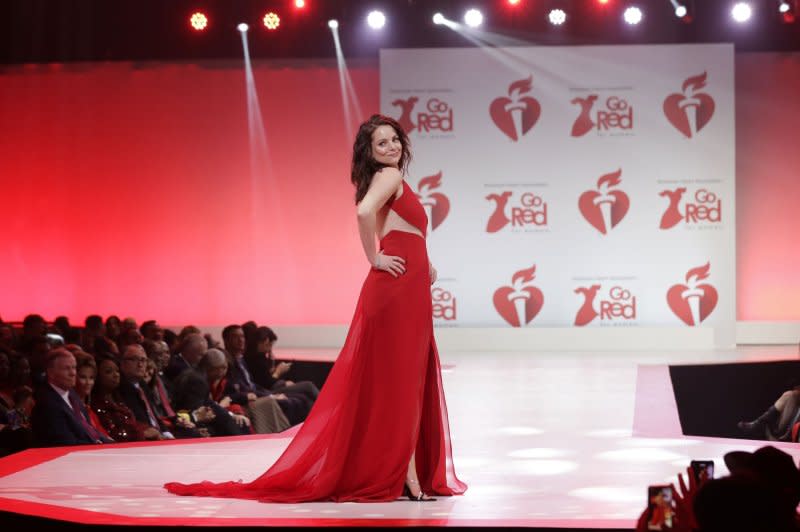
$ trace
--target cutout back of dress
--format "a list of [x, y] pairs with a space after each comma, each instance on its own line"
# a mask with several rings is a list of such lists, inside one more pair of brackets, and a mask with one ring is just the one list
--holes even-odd
[[416, 228], [425, 236], [428, 224], [428, 218], [424, 208], [411, 187], [403, 180], [403, 193], [399, 198], [391, 197], [387, 202], [391, 209], [395, 211], [400, 217], [408, 223]]

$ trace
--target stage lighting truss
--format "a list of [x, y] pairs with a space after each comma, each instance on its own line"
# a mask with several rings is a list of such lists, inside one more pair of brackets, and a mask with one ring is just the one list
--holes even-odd
[[631, 6], [626, 8], [623, 14], [624, 21], [630, 25], [638, 25], [641, 21], [643, 17], [643, 14], [640, 8], [636, 6]]
[[567, 16], [565, 11], [561, 9], [556, 8], [551, 10], [548, 15], [549, 22], [553, 25], [559, 26], [563, 24], [566, 20]]
[[190, 20], [190, 24], [193, 29], [197, 31], [201, 31], [205, 30], [208, 25], [208, 18], [204, 13], [200, 12], [196, 12], [191, 15]]
[[274, 31], [272, 30], [277, 30], [280, 25], [280, 19], [279, 15], [274, 12], [269, 12], [264, 15], [263, 20], [263, 24], [267, 30]]

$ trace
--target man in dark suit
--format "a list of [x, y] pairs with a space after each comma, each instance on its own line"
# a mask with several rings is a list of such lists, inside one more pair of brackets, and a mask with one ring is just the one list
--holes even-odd
[[230, 358], [230, 362], [227, 377], [226, 394], [230, 396], [233, 402], [242, 405], [261, 397], [272, 396], [278, 403], [292, 426], [304, 421], [310, 411], [313, 402], [302, 396], [292, 396], [282, 393], [274, 393], [255, 382], [246, 365], [244, 355], [246, 343], [244, 332], [241, 326], [233, 324], [224, 328], [222, 334], [226, 350]]
[[146, 370], [147, 356], [142, 346], [138, 344], [130, 344], [124, 348], [120, 365], [121, 377], [118, 392], [123, 402], [132, 412], [138, 421], [156, 428], [161, 434], [162, 438], [171, 439], [176, 438], [189, 438], [200, 437], [201, 433], [197, 431], [193, 423], [187, 422], [176, 416], [159, 419], [144, 390], [143, 380]]
[[46, 381], [38, 391], [31, 421], [35, 441], [38, 446], [50, 446], [107, 443], [112, 441], [99, 433], [89, 422], [89, 416], [82, 401], [74, 389], [76, 378], [76, 360], [71, 352], [63, 348], [58, 348], [51, 351], [46, 358]]
[[204, 355], [208, 348], [207, 340], [199, 333], [191, 333], [184, 339], [180, 352], [172, 356], [164, 372], [164, 374], [170, 382], [174, 381], [181, 373], [187, 370], [195, 369]]

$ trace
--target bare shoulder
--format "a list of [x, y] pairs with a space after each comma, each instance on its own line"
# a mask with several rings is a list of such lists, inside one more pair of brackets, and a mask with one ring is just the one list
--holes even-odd
[[389, 182], [396, 182], [398, 185], [402, 180], [402, 174], [397, 168], [391, 167], [383, 167], [376, 172], [373, 177], [373, 180], [380, 179], [378, 180]]

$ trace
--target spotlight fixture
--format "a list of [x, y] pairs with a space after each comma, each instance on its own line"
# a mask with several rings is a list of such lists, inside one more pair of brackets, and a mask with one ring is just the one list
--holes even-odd
[[294, 4], [296, 8], [301, 9], [305, 7], [305, 0], [295, 0]]
[[480, 26], [483, 21], [483, 17], [482, 13], [478, 10], [473, 8], [467, 11], [464, 16], [464, 20], [465, 24], [469, 26], [474, 28]]
[[238, 32], [239, 31], [243, 33], [247, 32], [249, 28], [248, 24], [244, 23], [241, 23], [237, 25]]
[[683, 22], [688, 24], [692, 22], [693, 18], [693, 0], [669, 0], [673, 7], [675, 16]]
[[445, 18], [441, 13], [436, 13], [433, 15], [433, 19], [432, 19], [434, 24], [439, 25], [444, 24]]
[[520, 4], [521, 2], [521, 0], [508, 0], [508, 4], [512, 6], [516, 6]]
[[263, 18], [263, 23], [265, 27], [269, 30], [275, 30], [279, 27], [280, 23], [280, 17], [276, 13], [272, 12], [267, 12]]
[[566, 12], [561, 9], [552, 9], [548, 15], [549, 22], [553, 25], [559, 25], [563, 24], [566, 20]]
[[191, 15], [190, 20], [190, 24], [193, 29], [197, 31], [201, 31], [205, 30], [208, 25], [208, 19], [204, 13], [200, 12], [196, 12]]
[[797, 0], [779, 0], [778, 11], [781, 17], [782, 22], [787, 24], [791, 24], [795, 22], [798, 14], [796, 6], [797, 4]]
[[331, 29], [337, 29], [339, 26], [339, 24], [337, 20], [335, 19], [330, 19], [328, 22], [328, 27]]
[[643, 17], [641, 9], [635, 6], [631, 6], [626, 9], [623, 14], [623, 17], [626, 23], [630, 25], [636, 25], [640, 23]]
[[367, 23], [371, 28], [376, 30], [381, 28], [385, 25], [386, 21], [386, 16], [380, 11], [376, 10], [370, 12], [367, 17]]
[[731, 15], [734, 20], [739, 23], [743, 23], [747, 21], [751, 18], [752, 14], [752, 8], [748, 2], [737, 2], [733, 7], [731, 11]]

